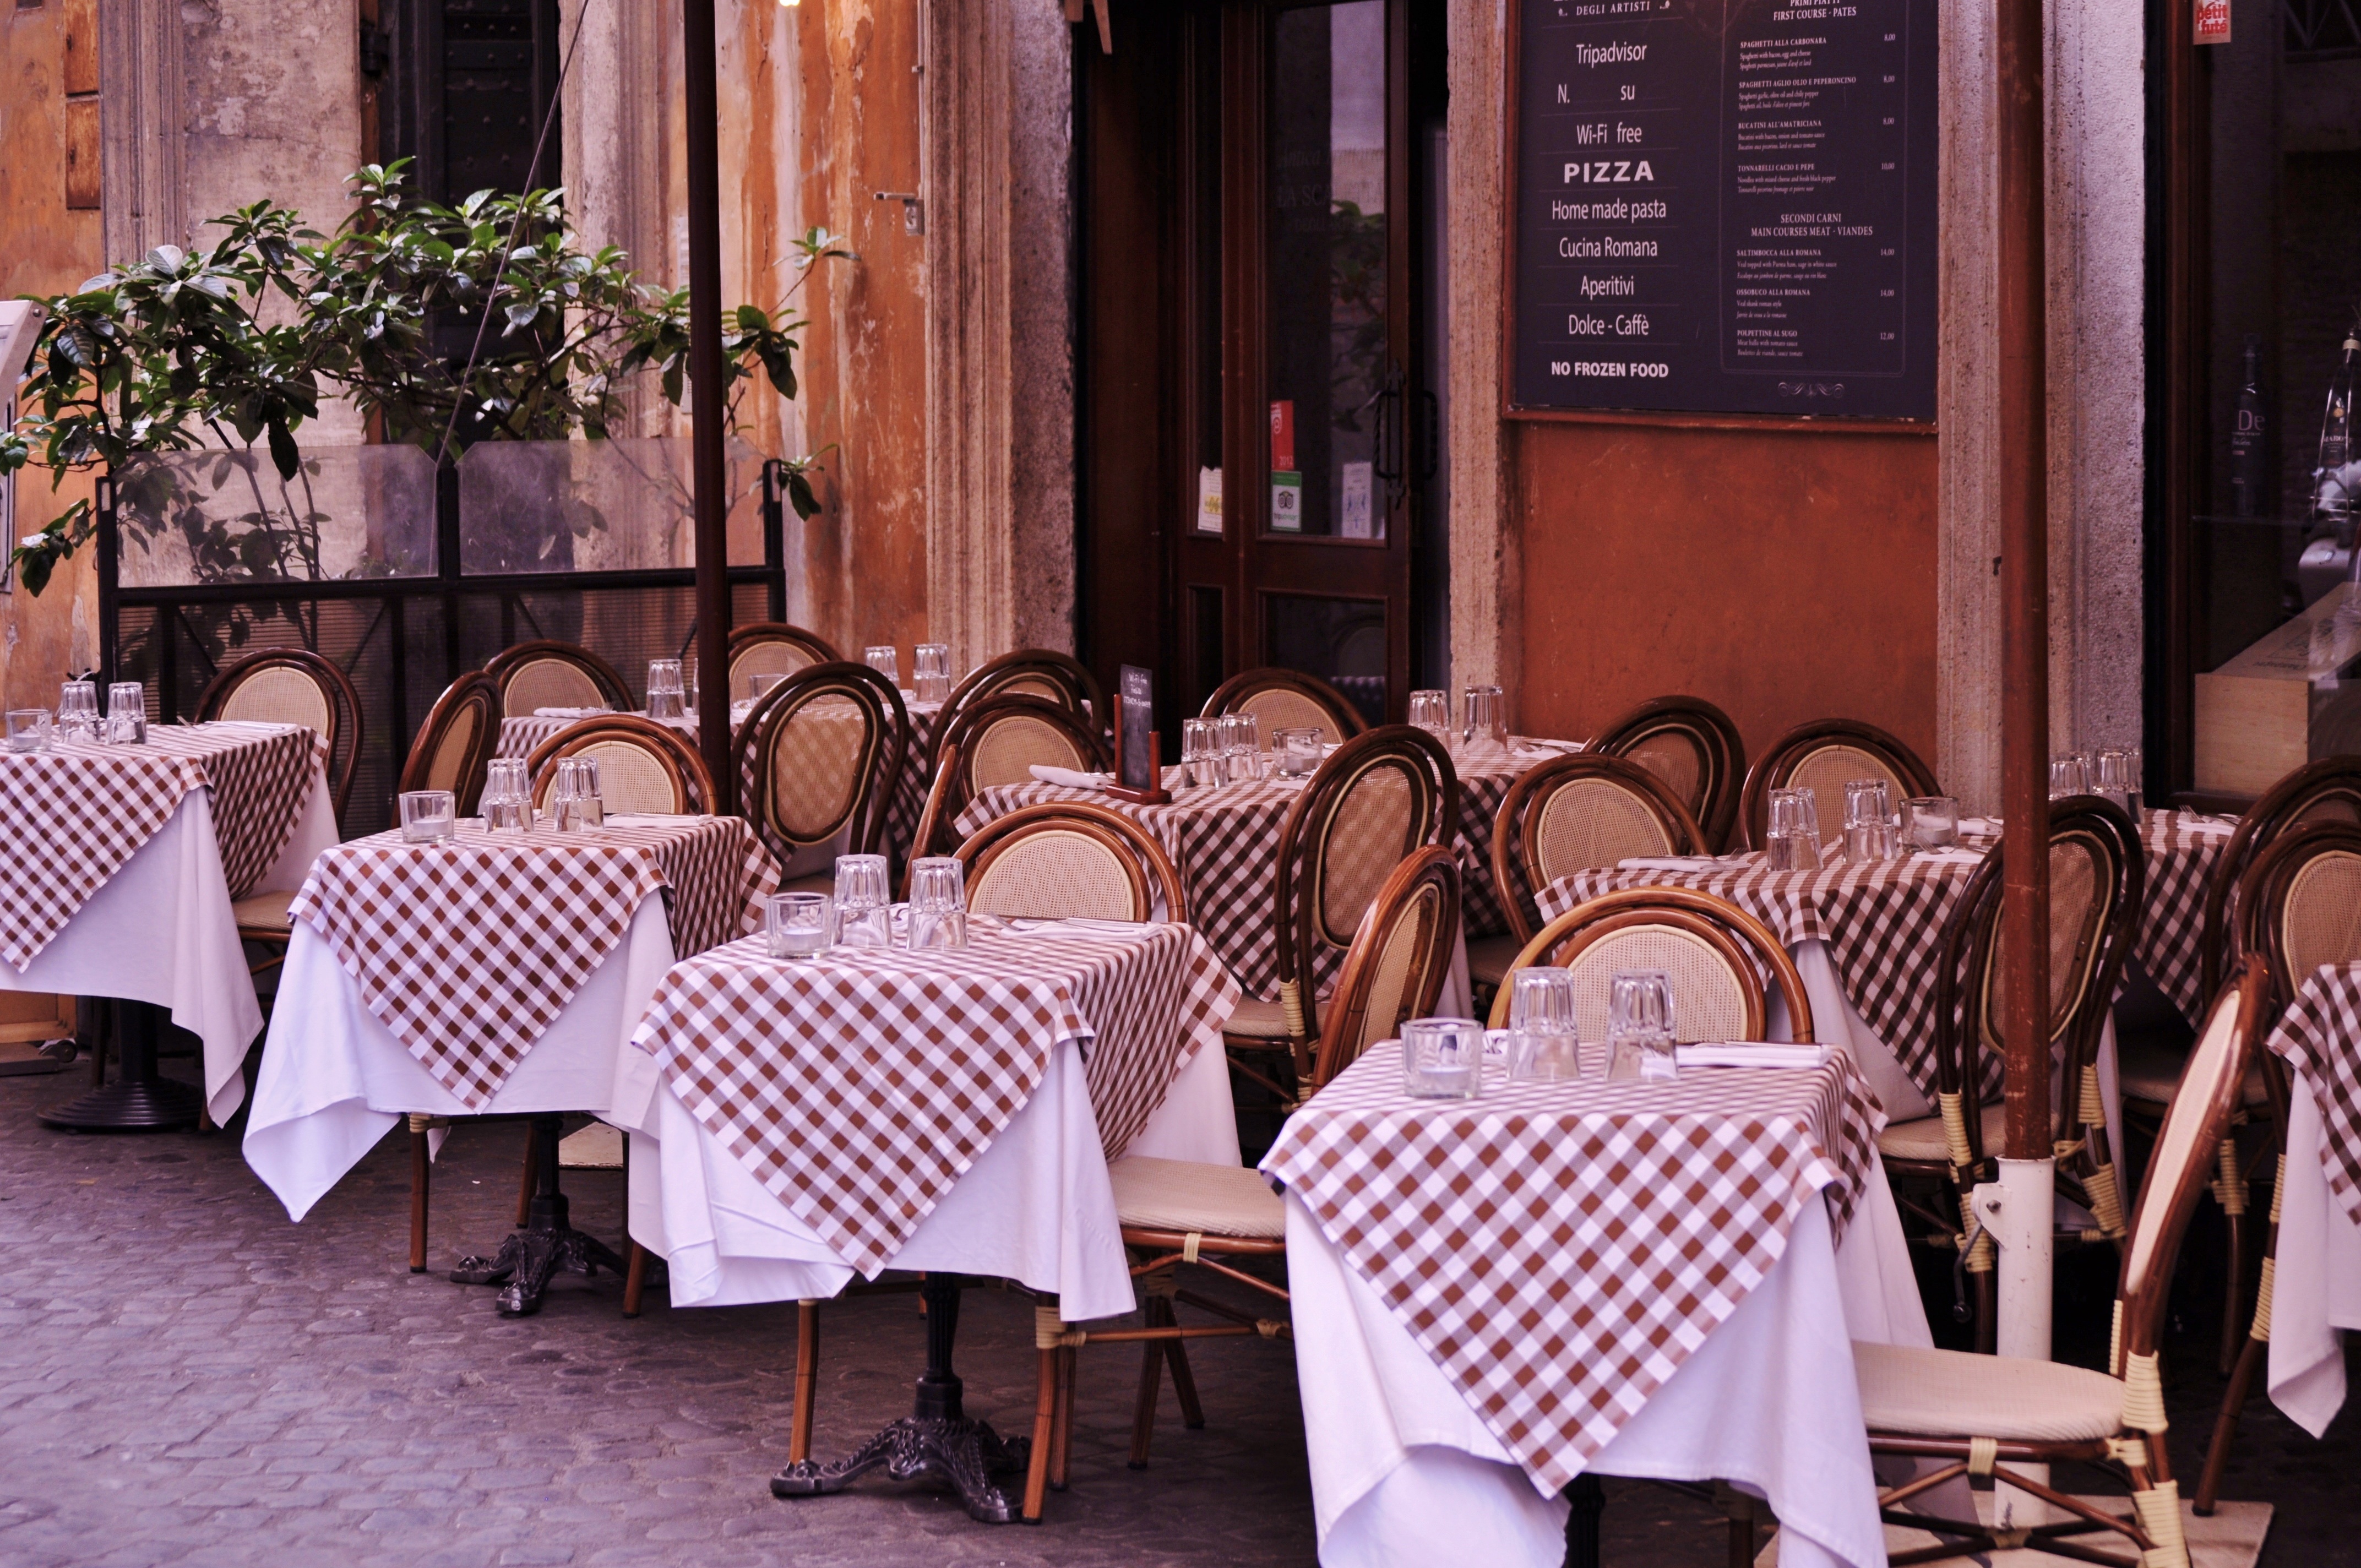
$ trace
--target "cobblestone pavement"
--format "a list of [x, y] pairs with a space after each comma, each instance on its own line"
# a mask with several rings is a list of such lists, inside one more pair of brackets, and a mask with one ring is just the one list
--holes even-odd
[[[1209, 1425], [1183, 1431], [1168, 1392], [1148, 1470], [1124, 1465], [1137, 1358], [1119, 1351], [1085, 1352], [1071, 1485], [1039, 1530], [975, 1526], [939, 1491], [875, 1480], [840, 1498], [785, 1503], [769, 1497], [765, 1478], [783, 1464], [793, 1355], [791, 1308], [670, 1310], [654, 1291], [642, 1320], [622, 1320], [617, 1282], [562, 1280], [535, 1319], [500, 1321], [489, 1292], [407, 1273], [407, 1153], [399, 1136], [381, 1146], [297, 1227], [247, 1171], [230, 1135], [76, 1136], [39, 1129], [30, 1110], [81, 1087], [79, 1074], [0, 1080], [0, 1566], [254, 1563], [462, 1568], [544, 1563], [785, 1564], [1311, 1564], [1314, 1541], [1290, 1354], [1283, 1343], [1224, 1342], [1194, 1356]], [[2257, 1399], [2232, 1495], [2272, 1497], [2283, 1508], [2269, 1563], [2352, 1562], [2353, 1421], [2323, 1445], [2302, 1438]], [[848, 1299], [825, 1309], [818, 1448], [836, 1453], [905, 1410], [923, 1338], [911, 1299]], [[461, 1126], [436, 1167], [434, 1264], [496, 1244], [512, 1219], [523, 1134], [513, 1124]], [[967, 1295], [960, 1349], [970, 1411], [1025, 1431], [1031, 1402], [1030, 1306], [1019, 1296], [981, 1288]], [[1610, 1481], [1605, 1556], [1615, 1565], [1721, 1565], [1725, 1536], [1705, 1508], [1653, 1488]], [[577, 1172], [568, 1178], [577, 1223], [610, 1238], [620, 1231], [620, 1181], [613, 1173]], [[2175, 1398], [2176, 1449], [2200, 1442], [2212, 1409], [2196, 1384]]]

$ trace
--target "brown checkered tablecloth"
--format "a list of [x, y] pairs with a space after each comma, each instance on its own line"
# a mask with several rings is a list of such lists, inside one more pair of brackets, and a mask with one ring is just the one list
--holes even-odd
[[448, 842], [411, 845], [396, 831], [346, 843], [320, 856], [291, 912], [318, 930], [358, 984], [364, 1003], [434, 1077], [472, 1110], [485, 1105], [601, 962], [618, 947], [648, 894], [664, 893], [674, 952], [689, 956], [760, 927], [762, 896], [777, 885], [777, 866], [741, 817], [620, 818], [594, 834], [492, 835], [470, 821]]
[[2323, 1131], [2321, 1157], [2330, 1189], [2356, 1223], [2361, 1223], [2361, 963], [2323, 966], [2307, 979], [2267, 1045], [2289, 1064], [2319, 1109]]
[[1260, 1168], [1286, 1186], [1521, 1465], [1552, 1492], [1576, 1475], [1779, 1262], [1801, 1206], [1824, 1195], [1839, 1236], [1877, 1167], [1873, 1138], [1883, 1119], [1866, 1086], [1843, 1058], [1817, 1069], [1688, 1069], [1672, 1084], [1590, 1079], [1557, 1084], [1511, 1083], [1489, 1067], [1482, 1100], [1415, 1101], [1401, 1092], [1399, 1046], [1377, 1045], [1289, 1121]]
[[[1184, 788], [1174, 784], [1183, 771], [1173, 767], [1165, 774], [1174, 800], [1160, 806], [1137, 806], [1091, 789], [1037, 783], [997, 786], [981, 792], [958, 817], [954, 828], [962, 838], [1020, 807], [1054, 801], [1085, 801], [1112, 808], [1137, 820], [1158, 838], [1182, 875], [1191, 921], [1202, 930], [1248, 994], [1269, 1001], [1278, 994], [1277, 950], [1273, 923], [1275, 874], [1280, 827], [1304, 786], [1299, 782], [1269, 779]], [[1509, 925], [1492, 884], [1490, 860], [1494, 817], [1517, 773], [1540, 759], [1506, 755], [1458, 761], [1460, 792], [1457, 850], [1463, 870], [1463, 929], [1470, 938], [1504, 932]], [[1329, 952], [1313, 980], [1323, 994], [1335, 980], [1343, 954]]]
[[813, 962], [770, 960], [756, 939], [733, 944], [674, 966], [633, 1038], [658, 1058], [681, 1102], [773, 1193], [864, 1276], [881, 1270], [1041, 1083], [1051, 1052], [1069, 1040], [1083, 1043], [1088, 1086], [1107, 1157], [1115, 1158], [1143, 1127], [1180, 1070], [1201, 1049], [1214, 1048], [1238, 993], [1203, 938], [1191, 927], [1160, 925], [1118, 935], [1078, 927], [1019, 934], [976, 925], [964, 952], [836, 948]]
[[291, 839], [308, 791], [323, 775], [326, 748], [308, 728], [226, 721], [199, 726], [153, 726], [145, 744], [115, 746], [88, 741], [58, 741], [49, 752], [0, 755], [0, 954], [21, 973], [95, 893], [165, 825], [191, 790], [206, 789], [230, 898], [244, 897], [275, 863]]
[[2132, 952], [2159, 987], [2192, 1025], [2201, 1024], [2207, 999], [2202, 994], [2202, 926], [2207, 887], [2235, 829], [2235, 821], [2192, 816], [2186, 812], [2151, 811], [2142, 814], [2142, 838], [2146, 851], [2146, 893], [2142, 922]]

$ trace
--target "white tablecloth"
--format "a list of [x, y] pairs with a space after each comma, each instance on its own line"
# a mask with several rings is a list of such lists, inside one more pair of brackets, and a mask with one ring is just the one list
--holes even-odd
[[406, 1113], [455, 1116], [586, 1111], [626, 1127], [647, 1121], [657, 1076], [653, 1059], [628, 1047], [629, 1037], [674, 957], [662, 894], [642, 899], [623, 942], [597, 968], [486, 1106], [473, 1112], [432, 1076], [361, 1001], [358, 985], [318, 931], [299, 920], [280, 983], [244, 1146], [247, 1161], [298, 1222]]
[[[264, 1020], [230, 902], [207, 790], [191, 790], [167, 822], [80, 908], [23, 973], [0, 963], [0, 989], [127, 999], [167, 1008], [175, 1023], [203, 1041], [204, 1091], [214, 1123], [222, 1124], [244, 1100], [243, 1061]], [[253, 893], [298, 890], [317, 854], [338, 842], [334, 806], [322, 772], [316, 770], [287, 846]]]
[[2285, 1190], [2281, 1204], [2267, 1373], [2268, 1387], [2274, 1404], [2315, 1437], [2322, 1434], [2343, 1403], [2347, 1390], [2340, 1330], [2361, 1330], [2361, 1229], [2329, 1189], [2321, 1156], [2322, 1122], [2316, 1101], [2298, 1078], [2292, 1093], [2286, 1138]]

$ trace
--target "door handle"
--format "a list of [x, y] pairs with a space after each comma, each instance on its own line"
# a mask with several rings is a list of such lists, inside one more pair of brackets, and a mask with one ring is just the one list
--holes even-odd
[[1442, 447], [1441, 418], [1439, 398], [1433, 390], [1422, 389], [1419, 394], [1424, 434], [1418, 482], [1422, 485], [1432, 480], [1440, 469]]
[[1404, 375], [1398, 361], [1389, 360], [1384, 387], [1378, 399], [1378, 411], [1376, 450], [1373, 459], [1373, 473], [1387, 483], [1389, 511], [1400, 504], [1406, 488]]

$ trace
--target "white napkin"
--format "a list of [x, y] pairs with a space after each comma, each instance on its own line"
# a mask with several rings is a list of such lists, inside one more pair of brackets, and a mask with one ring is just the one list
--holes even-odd
[[1514, 754], [1521, 756], [1531, 755], [1544, 756], [1583, 751], [1587, 745], [1587, 741], [1526, 737], [1512, 737], [1510, 749]]
[[1700, 1043], [1675, 1047], [1675, 1061], [1680, 1068], [1730, 1067], [1773, 1069], [1813, 1069], [1825, 1065], [1830, 1059], [1831, 1047], [1810, 1044]]
[[995, 921], [1005, 930], [1017, 935], [1064, 935], [1133, 940], [1146, 939], [1160, 929], [1159, 924], [1126, 922], [1081, 917], [1068, 917], [1060, 919], [1035, 919], [1015, 918]]
[[536, 717], [576, 719], [605, 715], [612, 710], [603, 707], [544, 707], [534, 709]]
[[1971, 817], [1959, 818], [1957, 828], [1961, 833], [1997, 836], [2004, 830], [2001, 819]]
[[2235, 833], [2239, 826], [2237, 819], [2213, 817], [2184, 810], [2176, 813], [2175, 826], [2183, 830], [2212, 836], [2228, 837]]
[[1103, 788], [1114, 781], [1111, 773], [1082, 772], [1042, 764], [1032, 764], [1029, 771], [1036, 781], [1069, 787]]
[[1911, 859], [1917, 861], [1943, 864], [1978, 864], [1984, 859], [1984, 851], [1964, 848], [1951, 848], [1943, 850], [1913, 851]]
[[1707, 856], [1697, 857], [1629, 858], [1618, 861], [1617, 870], [1646, 870], [1681, 872], [1693, 871], [1717, 864], [1716, 857]]

